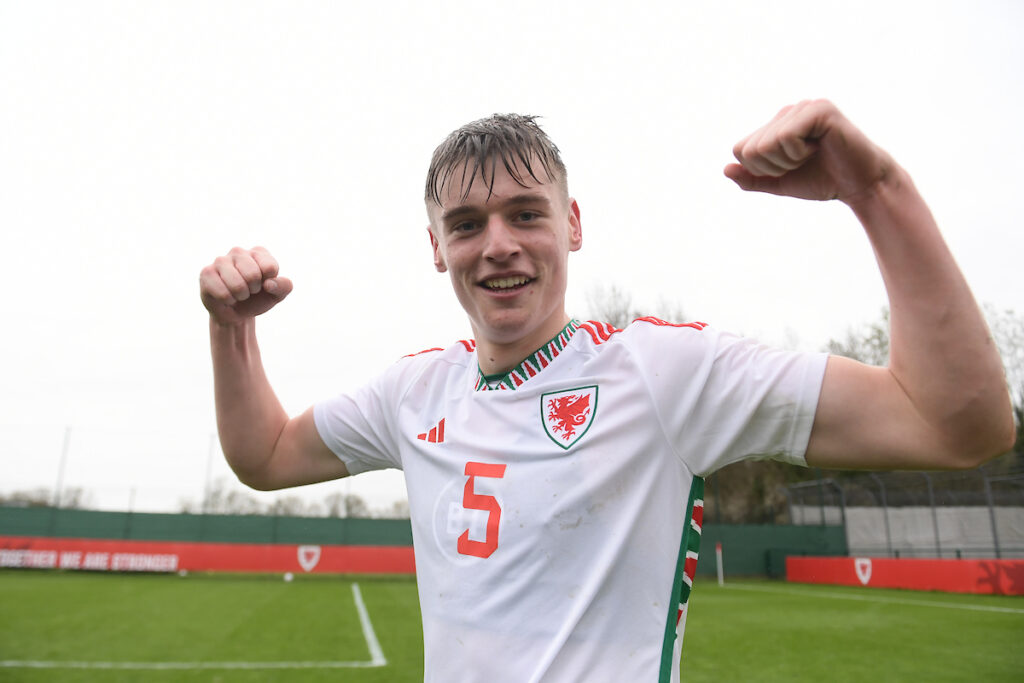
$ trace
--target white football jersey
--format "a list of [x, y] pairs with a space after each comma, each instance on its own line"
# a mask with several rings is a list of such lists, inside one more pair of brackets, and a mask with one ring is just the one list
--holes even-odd
[[389, 467], [404, 469], [408, 492], [424, 633], [426, 682], [677, 681], [686, 603], [696, 564], [703, 509], [703, 476], [740, 459], [772, 457], [803, 465], [827, 355], [779, 351], [693, 323], [677, 326], [646, 317], [620, 331], [602, 323], [572, 321], [558, 336], [491, 387], [480, 374], [473, 341], [403, 358], [368, 387], [315, 405], [315, 421], [322, 439], [354, 473]]

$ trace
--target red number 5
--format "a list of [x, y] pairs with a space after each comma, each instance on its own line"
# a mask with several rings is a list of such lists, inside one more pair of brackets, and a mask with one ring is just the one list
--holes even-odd
[[468, 529], [458, 538], [457, 549], [460, 554], [486, 558], [493, 554], [498, 545], [498, 530], [501, 514], [501, 509], [499, 503], [493, 496], [476, 494], [474, 490], [474, 477], [504, 478], [506, 465], [488, 464], [473, 462], [466, 462], [465, 473], [468, 478], [464, 489], [463, 508], [488, 511], [488, 519], [486, 527], [486, 536], [484, 541], [475, 541], [470, 539]]

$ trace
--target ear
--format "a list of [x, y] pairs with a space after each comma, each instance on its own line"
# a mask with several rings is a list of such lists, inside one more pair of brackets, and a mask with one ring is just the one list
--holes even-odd
[[570, 243], [570, 251], [578, 251], [582, 246], [582, 230], [580, 216], [580, 211], [577, 203], [575, 199], [570, 199], [569, 207]]
[[438, 241], [431, 226], [427, 225], [427, 230], [430, 240], [433, 253], [433, 260], [435, 268], [438, 272], [442, 273], [447, 271], [447, 267]]

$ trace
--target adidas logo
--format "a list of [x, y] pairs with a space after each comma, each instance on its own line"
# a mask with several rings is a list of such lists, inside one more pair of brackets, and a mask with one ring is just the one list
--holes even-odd
[[444, 443], [444, 436], [445, 420], [443, 417], [438, 424], [427, 432], [421, 433], [417, 435], [417, 439], [426, 441], [430, 443]]

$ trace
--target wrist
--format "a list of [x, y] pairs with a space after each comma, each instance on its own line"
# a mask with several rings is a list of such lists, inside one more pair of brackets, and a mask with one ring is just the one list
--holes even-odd
[[223, 347], [238, 350], [246, 350], [255, 344], [255, 318], [243, 318], [234, 323], [221, 321], [211, 315], [209, 322], [211, 344], [215, 347]]
[[879, 165], [878, 173], [875, 180], [864, 187], [846, 196], [837, 197], [859, 215], [872, 211], [872, 208], [888, 204], [908, 191], [916, 194], [912, 181], [908, 173], [890, 157], [886, 156]]

